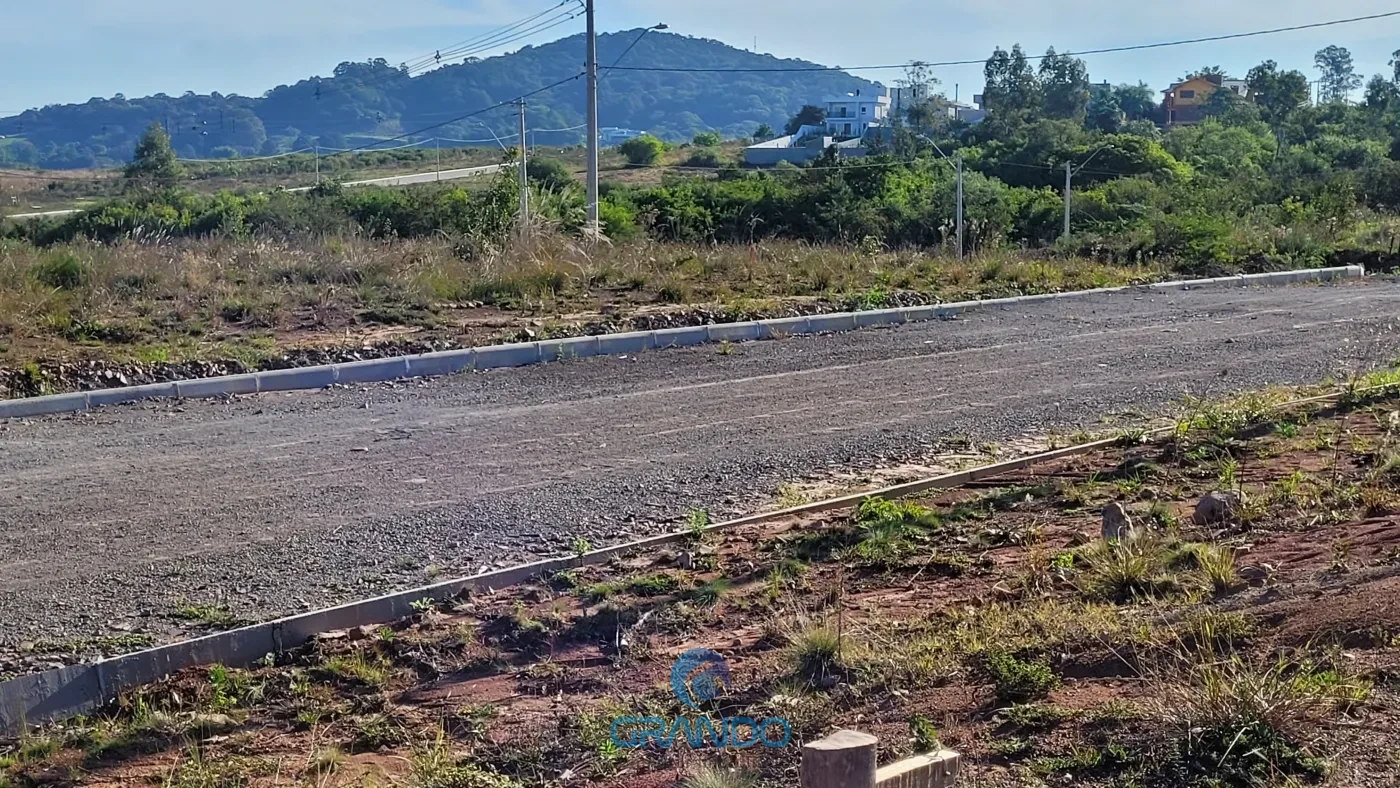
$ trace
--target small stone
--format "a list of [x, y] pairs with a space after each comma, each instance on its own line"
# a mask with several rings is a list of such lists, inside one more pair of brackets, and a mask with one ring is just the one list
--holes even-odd
[[226, 733], [235, 729], [238, 724], [233, 718], [223, 714], [205, 713], [196, 715], [192, 721], [192, 727], [207, 735]]
[[1208, 525], [1226, 522], [1240, 509], [1243, 503], [1242, 492], [1232, 491], [1215, 491], [1207, 494], [1200, 499], [1195, 508], [1194, 517], [1196, 522], [1201, 525]]
[[1117, 502], [1111, 502], [1103, 509], [1102, 518], [1102, 538], [1107, 542], [1122, 542], [1134, 540], [1139, 536], [1139, 530], [1121, 503]]

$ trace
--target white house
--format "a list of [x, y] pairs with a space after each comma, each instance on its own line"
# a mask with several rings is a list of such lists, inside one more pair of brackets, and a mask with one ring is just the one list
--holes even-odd
[[604, 127], [599, 130], [600, 145], [604, 147], [610, 147], [618, 145], [627, 140], [642, 136], [643, 132], [630, 129], [614, 127]]
[[890, 120], [891, 100], [886, 89], [880, 88], [874, 92], [858, 91], [840, 96], [832, 96], [824, 99], [826, 115], [823, 125], [804, 125], [794, 134], [760, 142], [745, 149], [745, 162], [751, 166], [768, 167], [783, 162], [802, 164], [815, 160], [829, 149], [835, 147], [837, 155], [843, 157], [861, 157], [867, 154], [863, 141], [869, 131], [887, 126]]
[[840, 139], [858, 139], [864, 137], [869, 128], [887, 125], [892, 100], [884, 88], [874, 92], [860, 90], [840, 96], [829, 96], [824, 99], [826, 110], [826, 134]]

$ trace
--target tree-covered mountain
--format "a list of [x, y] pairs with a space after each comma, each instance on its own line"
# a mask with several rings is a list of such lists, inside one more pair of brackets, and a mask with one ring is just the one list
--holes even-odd
[[[331, 77], [315, 77], [275, 88], [258, 98], [219, 94], [201, 95], [95, 98], [83, 104], [53, 105], [0, 120], [0, 163], [62, 168], [109, 166], [128, 161], [142, 132], [154, 121], [165, 125], [180, 158], [264, 155], [318, 144], [339, 148], [416, 131], [504, 101], [582, 73], [585, 37], [577, 35], [540, 46], [529, 46], [510, 54], [449, 65], [415, 76], [381, 59], [340, 64]], [[605, 69], [626, 54], [623, 65], [692, 68], [770, 69], [816, 65], [747, 52], [713, 40], [664, 33], [635, 30], [599, 36], [599, 61], [605, 68], [600, 87], [600, 124], [648, 131], [663, 138], [680, 139], [702, 130], [715, 130], [726, 136], [748, 135], [761, 124], [779, 127], [804, 104], [819, 102], [824, 95], [872, 88], [873, 84], [842, 72], [783, 71], [762, 73], [609, 71]], [[584, 82], [580, 77], [529, 99], [529, 126], [536, 129], [566, 129], [584, 122]], [[506, 108], [425, 132], [423, 138], [489, 139], [484, 123], [500, 136], [514, 131], [517, 123], [513, 109]], [[576, 143], [583, 139], [580, 131], [538, 133], [532, 141], [541, 144]]]

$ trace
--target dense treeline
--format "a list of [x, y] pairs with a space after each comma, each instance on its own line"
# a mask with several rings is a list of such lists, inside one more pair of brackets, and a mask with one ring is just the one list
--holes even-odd
[[[94, 99], [83, 104], [54, 105], [0, 120], [0, 163], [60, 168], [111, 166], [128, 161], [141, 134], [153, 121], [164, 125], [180, 158], [221, 158], [257, 156], [312, 147], [344, 148], [406, 133], [508, 100], [578, 74], [584, 59], [584, 37], [574, 36], [537, 47], [528, 46], [512, 54], [449, 65], [415, 76], [382, 59], [338, 65], [331, 77], [315, 77], [275, 88], [258, 98], [221, 94]], [[779, 124], [801, 106], [826, 94], [872, 88], [872, 83], [838, 72], [688, 74], [615, 71], [607, 74], [599, 94], [602, 125], [643, 129], [667, 139], [689, 139], [694, 132], [714, 129], [731, 138], [749, 134], [760, 124]], [[638, 40], [639, 30], [599, 36], [599, 62], [612, 64], [636, 41], [636, 47], [627, 53], [627, 64], [760, 69], [809, 64], [745, 52], [714, 41], [653, 32]], [[530, 98], [530, 126], [539, 129], [564, 129], [584, 123], [583, 82], [572, 81]], [[482, 122], [500, 136], [515, 131], [514, 112], [503, 110], [434, 129], [430, 136], [473, 140], [491, 137]], [[583, 139], [578, 131], [533, 134], [532, 143], [571, 144]]]
[[[771, 238], [893, 246], [949, 246], [954, 233], [955, 177], [946, 155], [965, 161], [966, 238], [970, 248], [1048, 248], [1122, 262], [1171, 259], [1189, 270], [1258, 269], [1321, 264], [1343, 249], [1394, 247], [1400, 217], [1400, 90], [1393, 79], [1373, 80], [1361, 105], [1338, 100], [1312, 107], [1296, 89], [1302, 75], [1265, 63], [1248, 74], [1253, 102], [1227, 95], [1211, 101], [1206, 122], [1164, 131], [1131, 115], [1143, 109], [1138, 89], [1128, 85], [1095, 94], [1081, 63], [1069, 57], [1049, 56], [1033, 71], [1018, 50], [995, 54], [987, 64], [990, 115], [974, 127], [948, 121], [945, 114], [914, 111], [864, 159], [842, 160], [830, 153], [810, 167], [753, 172], [729, 162], [712, 174], [666, 173], [659, 186], [608, 185], [601, 212], [607, 234], [619, 238], [643, 232], [664, 240], [746, 243]], [[198, 197], [172, 190], [173, 174], [133, 191], [133, 197], [62, 221], [24, 225], [9, 231], [43, 244], [84, 236], [106, 241], [122, 237], [204, 233], [277, 234], [357, 232], [385, 238], [445, 234], [469, 240], [463, 248], [472, 253], [507, 242], [517, 194], [508, 174], [483, 191], [448, 188], [344, 191], [330, 186], [307, 195], [269, 194]], [[582, 192], [569, 170], [543, 159], [532, 165], [535, 215], [568, 233], [582, 224]], [[1065, 164], [1075, 172], [1071, 236], [1061, 239]]]

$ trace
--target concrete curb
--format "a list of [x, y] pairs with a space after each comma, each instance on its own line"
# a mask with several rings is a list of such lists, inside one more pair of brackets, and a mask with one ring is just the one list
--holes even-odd
[[[163, 646], [82, 665], [68, 666], [0, 682], [0, 735], [17, 735], [29, 725], [58, 721], [99, 709], [125, 690], [151, 683], [175, 672], [202, 665], [247, 666], [266, 656], [298, 647], [319, 633], [353, 627], [392, 623], [415, 614], [413, 603], [426, 599], [442, 602], [470, 589], [504, 589], [562, 569], [600, 564], [622, 555], [682, 542], [692, 537], [690, 531], [650, 537], [589, 552], [581, 556], [559, 557], [443, 582]], [[1116, 438], [1085, 443], [971, 469], [713, 524], [705, 532], [718, 532], [799, 515], [851, 508], [870, 497], [895, 499], [935, 489], [954, 488], [1059, 459], [1109, 448], [1119, 443]], [[1277, 411], [1339, 399], [1346, 393], [1338, 392], [1298, 399], [1274, 406]], [[1173, 431], [1175, 426], [1148, 430], [1143, 437], [1159, 436]], [[1360, 395], [1392, 388], [1384, 385], [1353, 392]]]
[[0, 400], [0, 419], [53, 415], [161, 397], [204, 398], [236, 394], [317, 389], [337, 383], [356, 384], [390, 381], [407, 377], [427, 377], [605, 355], [635, 354], [644, 351], [719, 342], [736, 342], [780, 338], [796, 335], [850, 331], [864, 327], [896, 325], [951, 317], [961, 313], [989, 307], [1008, 307], [1062, 298], [1136, 290], [1165, 291], [1331, 281], [1364, 277], [1362, 266], [1345, 266], [1161, 283], [924, 306], [828, 314], [509, 344], [366, 361], [362, 361], [22, 399]]
[[[148, 684], [179, 671], [202, 665], [247, 666], [267, 656], [300, 646], [319, 633], [358, 626], [389, 624], [415, 614], [414, 603], [426, 599], [442, 602], [471, 589], [503, 589], [568, 568], [600, 564], [622, 555], [681, 542], [693, 537], [689, 531], [646, 538], [574, 556], [554, 558], [457, 579], [236, 629], [86, 664], [65, 667], [0, 682], [0, 735], [17, 735], [28, 726], [58, 721], [99, 709], [126, 690]], [[1105, 440], [1051, 451], [928, 479], [713, 524], [705, 531], [717, 532], [797, 515], [852, 507], [871, 496], [895, 498], [928, 490], [955, 487], [1064, 457], [1112, 446], [1115, 440]]]

